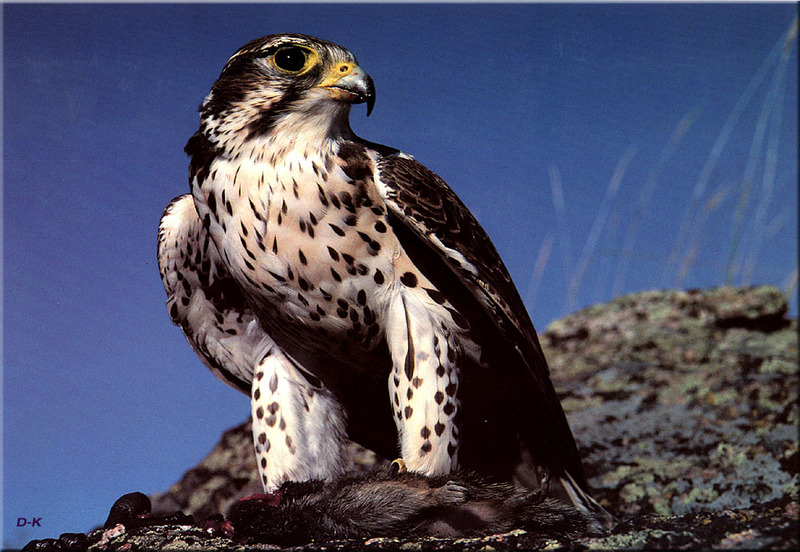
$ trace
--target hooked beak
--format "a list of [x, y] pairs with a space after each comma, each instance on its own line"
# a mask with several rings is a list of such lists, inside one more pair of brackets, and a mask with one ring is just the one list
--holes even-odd
[[335, 99], [352, 103], [367, 103], [367, 117], [371, 114], [375, 101], [375, 89], [374, 84], [370, 76], [356, 64], [351, 62], [342, 62], [335, 65], [331, 70], [329, 74], [318, 86], [327, 89]]

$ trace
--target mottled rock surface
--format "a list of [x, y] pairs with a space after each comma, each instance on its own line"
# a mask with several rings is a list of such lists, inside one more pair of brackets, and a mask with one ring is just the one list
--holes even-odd
[[[597, 499], [622, 522], [607, 535], [565, 542], [520, 531], [478, 539], [425, 539], [419, 540], [375, 539], [365, 542], [315, 543], [304, 550], [383, 549], [458, 549], [600, 548], [798, 548], [798, 322], [787, 319], [787, 300], [775, 287], [725, 288], [699, 291], [647, 292], [628, 296], [575, 313], [551, 325], [541, 337], [551, 372], [582, 454], [587, 477]], [[226, 432], [211, 454], [166, 492], [154, 497], [154, 514], [182, 510], [200, 520], [226, 510], [235, 499], [259, 491], [248, 423]], [[100, 529], [87, 537], [92, 549], [197, 548], [244, 551], [245, 547], [222, 535], [193, 526], [150, 527], [120, 532], [119, 527], [104, 532]], [[365, 469], [377, 460], [370, 452], [353, 446], [351, 462], [354, 469]], [[267, 544], [246, 549], [270, 549]]]

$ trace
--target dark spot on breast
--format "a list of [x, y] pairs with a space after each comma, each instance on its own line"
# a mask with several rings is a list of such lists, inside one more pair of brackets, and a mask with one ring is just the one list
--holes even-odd
[[216, 196], [214, 193], [210, 193], [207, 200], [207, 204], [210, 211], [217, 220], [219, 217], [217, 211], [217, 207]]
[[344, 219], [344, 223], [349, 226], [356, 226], [357, 224], [357, 219], [355, 215], [353, 214], [349, 214], [351, 215], [347, 215]]
[[381, 285], [384, 283], [385, 279], [383, 273], [378, 269], [376, 269], [373, 278], [376, 284]]
[[452, 415], [455, 410], [455, 406], [452, 402], [448, 402], [443, 408], [443, 412], [448, 416]]
[[434, 427], [434, 430], [437, 436], [441, 436], [446, 428], [445, 424], [441, 423], [442, 422], [437, 422]]
[[387, 230], [387, 228], [383, 221], [377, 220], [374, 226], [375, 230], [380, 233], [385, 233]]
[[340, 236], [344, 236], [345, 234], [344, 230], [340, 227], [334, 224], [330, 223], [329, 224], [329, 225], [334, 232], [338, 235]]
[[329, 206], [329, 202], [322, 187], [318, 184], [318, 197], [323, 206], [327, 207]]
[[401, 276], [400, 281], [406, 286], [412, 288], [416, 287], [418, 282], [417, 277], [414, 273], [410, 272], [406, 272]]
[[413, 408], [410, 406], [406, 406], [404, 410], [404, 415], [406, 419], [408, 419], [412, 416], [413, 412]]
[[366, 305], [366, 294], [365, 290], [361, 289], [360, 289], [357, 295], [357, 301], [361, 306]]
[[364, 306], [363, 311], [363, 319], [365, 323], [365, 324], [369, 325], [375, 322], [375, 318], [371, 310], [368, 306]]
[[437, 391], [434, 396], [434, 399], [437, 404], [441, 404], [444, 400], [444, 395], [441, 391]]
[[298, 256], [301, 263], [301, 264], [306, 265], [307, 265], [307, 259], [305, 255], [302, 250], [298, 250]]
[[327, 248], [330, 256], [333, 260], [338, 262], [339, 260], [339, 256], [338, 252], [334, 249], [332, 247], [328, 246]]

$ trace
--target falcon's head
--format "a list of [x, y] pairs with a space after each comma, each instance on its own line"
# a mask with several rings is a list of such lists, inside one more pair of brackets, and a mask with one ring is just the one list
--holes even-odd
[[333, 43], [300, 34], [278, 34], [255, 39], [241, 48], [229, 59], [200, 109], [202, 116], [202, 130], [217, 144], [226, 143], [235, 137], [245, 141], [255, 138], [268, 136], [283, 129], [292, 132], [316, 128], [325, 133], [349, 130], [348, 116], [350, 104], [367, 102], [367, 116], [372, 110], [375, 98], [375, 91], [372, 79], [359, 67], [355, 58], [349, 51]]

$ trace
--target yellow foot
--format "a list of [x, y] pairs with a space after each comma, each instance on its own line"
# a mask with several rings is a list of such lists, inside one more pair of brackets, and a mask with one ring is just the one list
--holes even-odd
[[390, 466], [390, 475], [393, 476], [401, 473], [405, 473], [407, 470], [406, 464], [402, 458], [397, 459], [393, 460]]

